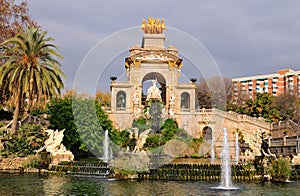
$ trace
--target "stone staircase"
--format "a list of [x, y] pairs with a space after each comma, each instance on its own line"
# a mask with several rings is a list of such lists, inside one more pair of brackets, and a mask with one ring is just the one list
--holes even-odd
[[223, 117], [233, 121], [243, 123], [247, 123], [252, 124], [258, 127], [260, 127], [266, 129], [270, 129], [271, 127], [271, 123], [265, 122], [267, 121], [263, 118], [257, 118], [242, 114], [239, 114], [235, 112], [229, 111], [228, 112], [220, 110], [214, 108], [214, 109], [211, 110], [212, 113]]

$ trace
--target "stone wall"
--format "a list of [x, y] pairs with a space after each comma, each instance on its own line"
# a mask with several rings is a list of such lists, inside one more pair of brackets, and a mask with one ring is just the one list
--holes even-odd
[[27, 158], [25, 157], [14, 157], [12, 158], [0, 158], [0, 171], [18, 171], [21, 169], [19, 168], [23, 168], [25, 163], [27, 160]]

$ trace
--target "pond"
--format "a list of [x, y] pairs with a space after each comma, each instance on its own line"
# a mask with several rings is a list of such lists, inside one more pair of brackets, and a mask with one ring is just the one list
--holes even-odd
[[300, 181], [298, 181], [287, 183], [273, 183], [269, 182], [263, 183], [260, 182], [234, 183], [234, 186], [241, 188], [235, 191], [219, 191], [210, 189], [210, 187], [215, 187], [219, 185], [219, 182], [207, 182], [199, 181], [195, 182], [173, 181], [153, 181], [147, 180], [143, 181], [131, 180], [121, 180], [101, 178], [97, 178], [51, 175], [23, 174], [0, 173], [0, 195], [143, 195], [202, 195], [224, 195], [228, 196], [233, 195], [253, 196], [260, 195], [278, 195], [282, 196], [287, 195], [291, 195], [295, 196], [299, 194]]

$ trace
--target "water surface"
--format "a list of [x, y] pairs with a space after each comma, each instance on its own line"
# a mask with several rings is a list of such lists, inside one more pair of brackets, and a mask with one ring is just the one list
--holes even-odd
[[210, 187], [215, 187], [219, 185], [219, 182], [207, 182], [199, 181], [195, 182], [173, 181], [152, 181], [146, 180], [140, 182], [136, 180], [119, 180], [95, 178], [49, 175], [25, 174], [18, 174], [0, 173], [0, 195], [139, 195], [143, 196], [152, 195], [201, 195], [220, 196], [224, 195], [228, 196], [233, 195], [253, 196], [262, 195], [268, 195], [272, 196], [276, 195], [281, 196], [290, 195], [295, 196], [300, 195], [300, 181], [298, 181], [287, 183], [273, 183], [269, 182], [265, 183], [256, 182], [240, 183], [233, 183], [233, 185], [241, 189], [234, 191], [223, 191], [210, 189]]

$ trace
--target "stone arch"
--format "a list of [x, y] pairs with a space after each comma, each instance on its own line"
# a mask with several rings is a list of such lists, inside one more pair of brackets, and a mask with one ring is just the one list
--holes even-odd
[[[142, 81], [142, 85], [144, 88], [144, 83], [148, 81], [157, 79], [157, 83], [158, 82], [160, 86], [159, 88], [161, 91], [161, 96], [163, 103], [166, 103], [166, 81], [165, 77], [161, 74], [157, 72], [151, 72], [147, 74], [143, 77]], [[147, 96], [146, 94], [142, 94], [142, 102], [144, 105], [144, 100], [145, 102]]]
[[203, 139], [207, 141], [211, 141], [212, 139], [212, 128], [208, 126], [205, 126], [202, 131], [203, 137]]
[[123, 91], [118, 91], [116, 95], [116, 107], [117, 111], [125, 111], [126, 109], [126, 93]]
[[181, 101], [180, 106], [182, 111], [186, 111], [185, 110], [189, 111], [190, 109], [190, 94], [187, 92], [183, 92], [181, 95]]

